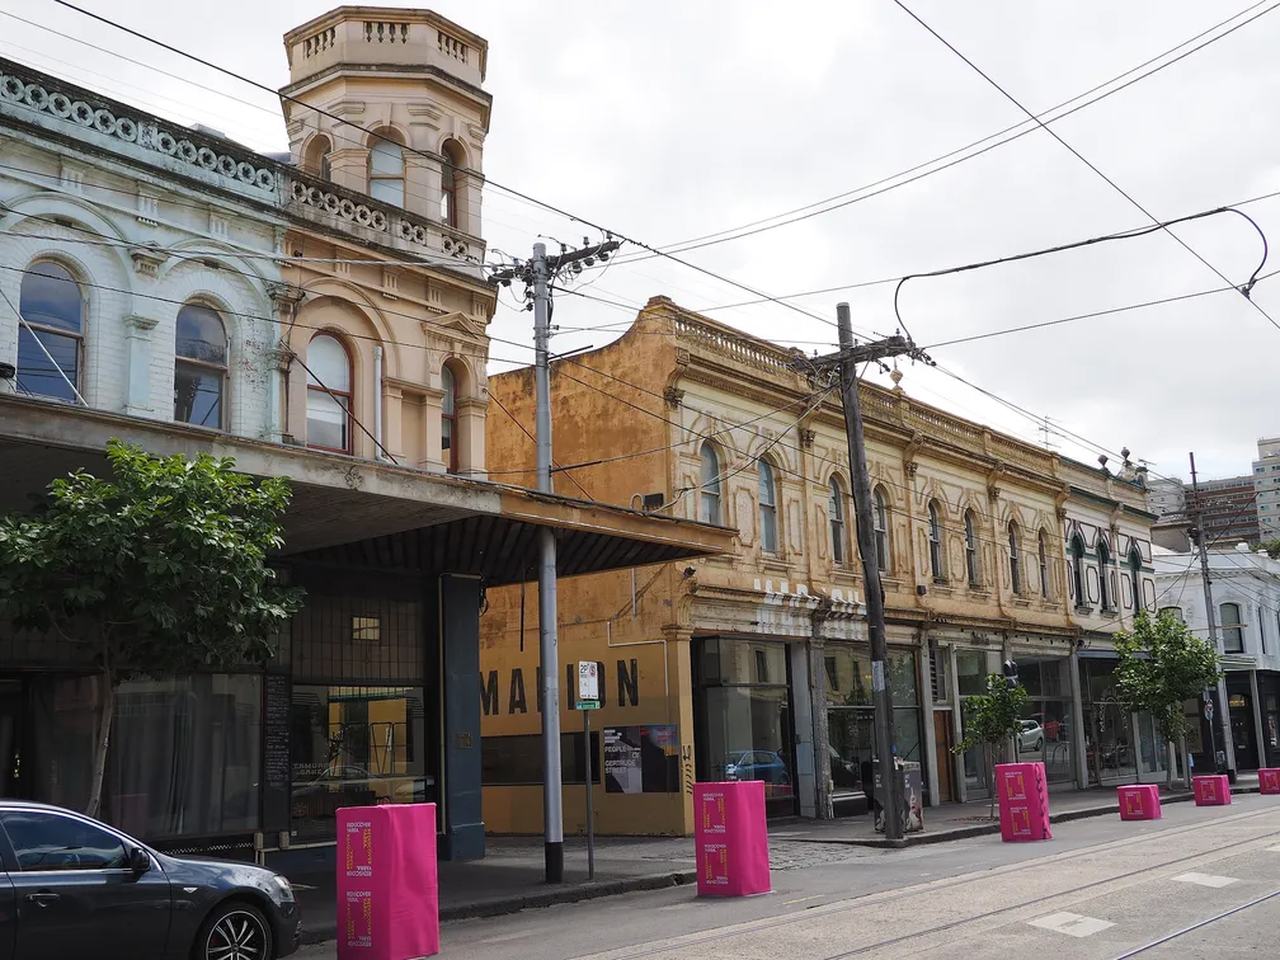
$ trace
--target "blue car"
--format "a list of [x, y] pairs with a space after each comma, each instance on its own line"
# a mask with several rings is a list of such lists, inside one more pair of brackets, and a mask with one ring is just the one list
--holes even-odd
[[749, 750], [730, 754], [725, 763], [725, 779], [730, 780], [752, 781], [757, 780], [774, 784], [789, 784], [791, 779], [787, 761], [777, 751]]

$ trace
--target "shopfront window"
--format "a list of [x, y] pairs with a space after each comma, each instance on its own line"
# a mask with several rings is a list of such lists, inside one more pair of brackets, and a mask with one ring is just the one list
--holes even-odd
[[207, 674], [167, 680], [135, 680], [122, 683], [116, 694], [116, 710], [108, 775], [111, 822], [128, 833], [153, 839], [180, 835], [209, 837], [255, 831], [259, 822], [261, 679], [258, 675]]
[[757, 780], [764, 781], [767, 813], [772, 816], [792, 815], [795, 811], [795, 773], [792, 753], [793, 723], [790, 704], [787, 648], [785, 643], [708, 638], [700, 641], [697, 701], [695, 705], [696, 751], [699, 780]]
[[392, 803], [430, 802], [436, 800], [435, 781], [426, 770], [425, 718], [422, 687], [378, 686], [293, 685], [290, 712], [290, 744], [292, 768], [292, 826], [298, 836], [331, 836], [338, 807]]
[[1065, 782], [1074, 779], [1073, 721], [1068, 660], [1062, 657], [1039, 657], [1031, 655], [1017, 655], [1019, 680], [1028, 692], [1028, 700], [1023, 712], [1022, 728], [1015, 741], [1019, 760], [1026, 762], [1038, 761], [1045, 763], [1046, 777], [1051, 782]]
[[[960, 696], [962, 731], [968, 723], [969, 697], [986, 694], [987, 676], [997, 669], [998, 654], [985, 650], [967, 649], [956, 649], [956, 678]], [[989, 796], [990, 758], [983, 746], [975, 746], [965, 751], [962, 758], [966, 792], [969, 798]]]
[[[828, 748], [837, 812], [859, 812], [861, 808], [845, 811], [838, 809], [842, 802], [865, 796], [872, 778], [876, 756], [875, 749], [871, 659], [868, 650], [849, 644], [830, 643], [826, 652]], [[915, 655], [910, 651], [890, 650], [887, 677], [894, 705], [894, 732], [896, 755], [905, 761], [922, 762]]]

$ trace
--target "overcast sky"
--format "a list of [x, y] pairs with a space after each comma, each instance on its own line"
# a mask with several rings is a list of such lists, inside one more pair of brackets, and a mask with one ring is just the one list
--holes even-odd
[[[810, 2], [481, 3], [440, 0], [434, 9], [489, 39], [488, 89], [496, 101], [485, 156], [488, 178], [658, 246], [739, 226], [876, 182], [1026, 119], [1009, 102], [889, 0]], [[939, 365], [1112, 451], [1126, 445], [1162, 473], [1185, 476], [1188, 449], [1208, 477], [1250, 472], [1257, 437], [1280, 434], [1276, 393], [1280, 332], [1234, 291], [931, 351]], [[697, 264], [777, 296], [961, 264], [1148, 224], [1144, 215], [1042, 130], [947, 169], [823, 215], [682, 255]], [[1279, 10], [1053, 125], [1056, 132], [1156, 216], [1170, 218], [1280, 190], [1280, 17]], [[1100, 2], [908, 0], [916, 12], [1029, 108], [1038, 113], [1129, 70], [1251, 6], [1249, 1], [1167, 0]], [[1222, 281], [1167, 235], [1154, 235], [955, 276], [911, 281], [902, 290], [903, 319], [919, 344], [1221, 287]], [[41, 0], [0, 0], [0, 10], [38, 21], [54, 33], [0, 17], [0, 52], [183, 122], [202, 122], [263, 151], [288, 149], [273, 97]], [[278, 88], [288, 80], [281, 35], [332, 5], [309, 1], [81, 0], [87, 7]], [[893, 330], [892, 284], [792, 300], [816, 319], [773, 304], [711, 311], [716, 318], [763, 337], [829, 350], [837, 299], [852, 302], [855, 328]], [[751, 299], [751, 295], [665, 259], [614, 265], [586, 291], [635, 305], [658, 293], [699, 311]], [[525, 256], [538, 233], [576, 243], [585, 229], [490, 186], [483, 201], [489, 247]], [[1244, 219], [1227, 214], [1176, 228], [1177, 234], [1235, 283], [1244, 283], [1259, 263], [1262, 242]], [[917, 366], [904, 369], [908, 393], [1029, 439], [1042, 439], [1032, 423], [953, 379]], [[563, 327], [627, 322], [627, 311], [561, 295], [555, 318]], [[502, 307], [490, 332], [529, 343], [530, 315]], [[1280, 197], [1245, 206], [1280, 251]], [[209, 92], [67, 40], [71, 35], [223, 92]], [[1258, 284], [1253, 299], [1280, 322], [1280, 277]], [[562, 333], [555, 349], [605, 343], [615, 333]], [[1058, 449], [1092, 463], [1097, 454], [1066, 437], [1050, 436]], [[495, 343], [494, 356], [529, 362], [530, 351]]]

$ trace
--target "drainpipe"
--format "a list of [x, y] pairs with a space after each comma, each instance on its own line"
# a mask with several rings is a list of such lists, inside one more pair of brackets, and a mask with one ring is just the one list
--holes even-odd
[[374, 382], [374, 398], [373, 411], [375, 446], [375, 458], [381, 460], [385, 458], [381, 452], [383, 446], [383, 378], [382, 374], [383, 350], [380, 345], [373, 346]]

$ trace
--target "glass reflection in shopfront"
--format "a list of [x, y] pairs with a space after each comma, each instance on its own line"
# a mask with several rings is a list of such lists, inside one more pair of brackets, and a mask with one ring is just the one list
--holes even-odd
[[[850, 644], [828, 643], [824, 658], [826, 688], [829, 760], [836, 803], [867, 794], [866, 786], [871, 782], [875, 757], [874, 720], [870, 651]], [[921, 762], [921, 749], [915, 655], [912, 651], [889, 651], [888, 678], [894, 705], [894, 735], [897, 756], [906, 761]]]
[[335, 814], [338, 807], [390, 803], [428, 802], [436, 799], [435, 781], [426, 768], [425, 722], [422, 687], [386, 686], [293, 685], [290, 715], [290, 743], [292, 766], [292, 826], [299, 836], [332, 836]]
[[794, 764], [791, 747], [793, 736], [789, 693], [786, 645], [778, 642], [708, 638], [700, 641], [699, 672], [699, 703], [697, 711], [697, 759], [699, 780], [761, 780], [765, 786], [767, 813], [772, 816], [791, 815], [795, 810]]

